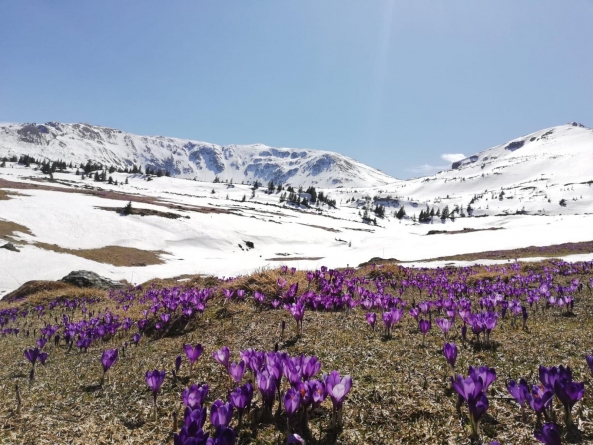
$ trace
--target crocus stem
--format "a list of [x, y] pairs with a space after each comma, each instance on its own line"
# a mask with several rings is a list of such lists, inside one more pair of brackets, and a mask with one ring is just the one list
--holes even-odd
[[154, 396], [154, 419], [156, 423], [158, 419], [157, 403], [156, 400], [156, 393]]
[[479, 437], [478, 430], [478, 421], [475, 421], [473, 417], [473, 416], [470, 415], [470, 423], [472, 431], [472, 438], [477, 438]]

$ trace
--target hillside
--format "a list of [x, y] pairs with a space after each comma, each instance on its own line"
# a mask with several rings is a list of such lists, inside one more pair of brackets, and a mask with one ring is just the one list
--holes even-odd
[[[593, 130], [568, 124], [522, 137], [522, 147], [506, 149], [515, 140], [478, 154], [475, 163], [470, 158], [454, 168], [432, 176], [371, 187], [316, 187], [315, 196], [297, 188], [270, 191], [265, 185], [257, 189], [247, 184], [189, 180], [175, 177], [109, 172], [112, 183], [76, 173], [76, 168], [57, 169], [50, 178], [35, 162], [28, 167], [12, 161], [0, 168], [0, 245], [11, 242], [19, 252], [0, 248], [0, 297], [32, 279], [60, 279], [73, 270], [92, 270], [108, 278], [136, 283], [152, 279], [199, 273], [234, 276], [285, 263], [303, 270], [325, 264], [330, 267], [356, 266], [373, 258], [393, 258], [414, 265], [435, 267], [450, 263], [463, 265], [469, 262], [498, 263], [518, 257], [540, 258], [554, 256], [575, 260], [593, 258], [590, 246], [593, 205], [591, 162], [593, 155]], [[128, 201], [133, 205], [127, 217], [121, 214]]]
[[349, 185], [357, 187], [379, 185], [395, 181], [392, 177], [352, 159], [337, 153], [303, 149], [275, 148], [260, 144], [222, 146], [204, 142], [159, 136], [139, 136], [114, 129], [81, 123], [69, 124], [50, 122], [43, 124], [0, 124], [0, 157], [29, 155], [37, 159], [60, 160], [77, 164], [84, 164], [89, 160], [108, 167], [127, 168], [137, 165], [143, 169], [160, 170], [176, 177], [211, 181], [216, 177], [227, 181], [251, 183], [255, 181], [266, 184], [270, 181], [295, 185], [330, 187]]

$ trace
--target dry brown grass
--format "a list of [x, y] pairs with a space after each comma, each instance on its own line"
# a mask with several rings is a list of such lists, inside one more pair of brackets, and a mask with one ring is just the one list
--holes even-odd
[[109, 246], [93, 249], [70, 249], [61, 247], [57, 245], [39, 242], [32, 243], [37, 247], [59, 253], [63, 253], [77, 256], [97, 262], [109, 264], [116, 266], [125, 267], [144, 266], [165, 263], [159, 256], [168, 252], [161, 251], [149, 251], [135, 248], [118, 246]]
[[6, 220], [0, 219], [0, 239], [8, 239], [13, 236], [14, 236], [15, 232], [19, 232], [30, 235], [33, 235], [31, 231], [26, 227], [22, 225]]
[[593, 241], [585, 241], [587, 242], [566, 243], [548, 246], [532, 246], [524, 248], [504, 250], [486, 251], [474, 253], [453, 255], [423, 260], [421, 261], [474, 261], [490, 259], [495, 260], [513, 260], [519, 258], [533, 258], [537, 257], [550, 258], [556, 258], [576, 254], [585, 254], [593, 252]]
[[[143, 338], [138, 348], [130, 347], [108, 374], [108, 383], [99, 388], [101, 351], [120, 346], [127, 337], [119, 337], [91, 347], [88, 353], [67, 352], [65, 347], [46, 346], [50, 355], [46, 368], [38, 367], [36, 381], [29, 388], [26, 382], [29, 368], [21, 350], [32, 345], [34, 338], [12, 337], [0, 338], [0, 426], [0, 442], [15, 444], [170, 444], [172, 440], [170, 413], [181, 408], [180, 393], [189, 383], [208, 382], [210, 386], [209, 404], [217, 398], [225, 398], [229, 382], [222, 369], [211, 357], [212, 352], [225, 344], [231, 348], [233, 361], [239, 360], [238, 351], [249, 347], [270, 350], [277, 341], [280, 349], [292, 354], [315, 354], [321, 358], [324, 373], [334, 369], [353, 376], [354, 384], [345, 404], [342, 431], [329, 430], [331, 405], [327, 400], [310, 422], [312, 434], [308, 444], [379, 445], [402, 444], [469, 444], [465, 406], [459, 418], [455, 410], [456, 397], [448, 388], [448, 369], [441, 353], [443, 338], [435, 325], [423, 345], [414, 321], [408, 315], [396, 328], [392, 339], [386, 339], [368, 327], [362, 310], [333, 313], [306, 311], [302, 337], [293, 334], [294, 323], [285, 311], [273, 310], [260, 311], [250, 302], [226, 303], [220, 297], [210, 304], [202, 318], [195, 320], [179, 335], [161, 338]], [[572, 409], [580, 431], [567, 437], [563, 443], [593, 444], [593, 397], [590, 374], [583, 357], [591, 348], [591, 327], [593, 323], [593, 299], [589, 291], [576, 295], [575, 315], [567, 318], [553, 311], [530, 313], [527, 332], [513, 326], [508, 319], [502, 320], [491, 336], [496, 346], [491, 349], [479, 349], [469, 344], [462, 346], [457, 328], [450, 335], [460, 348], [458, 369], [465, 374], [468, 365], [487, 365], [496, 369], [498, 377], [489, 391], [490, 407], [482, 422], [482, 439], [486, 444], [498, 439], [502, 444], [533, 445], [534, 415], [528, 411], [527, 422], [522, 424], [519, 407], [509, 399], [504, 384], [506, 378], [527, 377], [534, 382], [538, 365], [571, 365], [576, 381], [586, 381], [586, 397]], [[186, 359], [181, 367], [181, 381], [176, 384], [168, 377], [159, 394], [159, 423], [151, 421], [151, 396], [144, 382], [144, 371], [155, 369], [172, 369], [175, 357], [182, 353], [182, 345], [187, 342], [204, 344], [205, 350], [190, 378]], [[285, 442], [287, 421], [282, 417], [276, 421], [248, 420], [240, 434], [240, 444], [278, 445]], [[275, 269], [240, 278], [223, 286], [272, 292], [281, 273]], [[387, 272], [402, 273], [398, 265], [387, 265], [382, 268], [358, 270], [357, 274]], [[21, 414], [15, 412], [14, 383], [21, 386], [23, 402]], [[298, 281], [302, 291], [306, 288], [305, 272], [297, 272], [294, 277], [287, 275], [289, 284]], [[42, 320], [27, 318], [28, 328], [39, 327], [55, 315], [50, 313]], [[284, 339], [278, 339], [281, 320], [287, 320], [288, 332]], [[219, 319], [217, 315], [223, 305], [229, 318]], [[108, 303], [103, 301], [90, 309], [103, 310]], [[555, 408], [560, 425], [563, 417], [559, 409]], [[407, 292], [403, 297], [410, 301], [414, 292]], [[564, 283], [575, 276], [558, 278]]]
[[12, 301], [26, 298], [42, 292], [48, 292], [50, 296], [58, 297], [57, 294], [68, 289], [77, 288], [74, 286], [65, 282], [53, 281], [35, 280], [37, 281], [29, 281], [25, 283], [17, 289], [10, 293], [4, 296], [2, 301], [8, 302], [12, 302]]
[[5, 200], [14, 199], [11, 197], [18, 196], [28, 196], [17, 192], [16, 192], [5, 190], [0, 188], [0, 202], [1, 200]]

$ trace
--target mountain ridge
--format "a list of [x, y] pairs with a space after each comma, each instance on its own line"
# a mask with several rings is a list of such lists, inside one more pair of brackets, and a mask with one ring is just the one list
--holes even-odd
[[221, 180], [240, 182], [272, 182], [294, 185], [309, 184], [321, 187], [355, 186], [362, 187], [382, 185], [398, 180], [380, 171], [339, 153], [319, 150], [272, 147], [262, 144], [237, 145], [221, 145], [194, 140], [160, 136], [142, 136], [111, 128], [83, 123], [70, 124], [54, 122], [45, 123], [0, 124], [0, 156], [27, 155], [55, 161], [59, 159], [69, 162], [85, 163], [89, 160], [118, 168], [127, 168], [137, 164], [144, 169], [148, 167], [152, 170], [162, 170], [178, 177], [211, 181], [217, 177]]

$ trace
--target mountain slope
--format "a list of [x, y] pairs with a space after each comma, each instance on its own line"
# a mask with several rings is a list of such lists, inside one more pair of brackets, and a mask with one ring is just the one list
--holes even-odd
[[[522, 212], [529, 214], [566, 213], [582, 213], [591, 211], [593, 176], [593, 130], [576, 123], [572, 123], [542, 130], [483, 151], [453, 164], [452, 169], [439, 172], [435, 175], [403, 181], [378, 188], [382, 193], [418, 206], [455, 207], [466, 208], [470, 202], [476, 210], [476, 215], [491, 215]], [[568, 206], [558, 205], [563, 199]]]
[[139, 136], [114, 129], [86, 124], [66, 124], [50, 122], [44, 124], [0, 124], [0, 157], [26, 154], [38, 158], [78, 163], [85, 163], [89, 160], [118, 168], [125, 168], [135, 165], [156, 170], [160, 169], [178, 177], [210, 181], [217, 176], [222, 180], [238, 182], [252, 182], [256, 180], [265, 183], [271, 181], [295, 185], [312, 185], [322, 187], [335, 187], [349, 185], [359, 187], [382, 185], [396, 180], [391, 176], [338, 153], [304, 149], [273, 148], [260, 144], [222, 146], [210, 143], [158, 136]]

